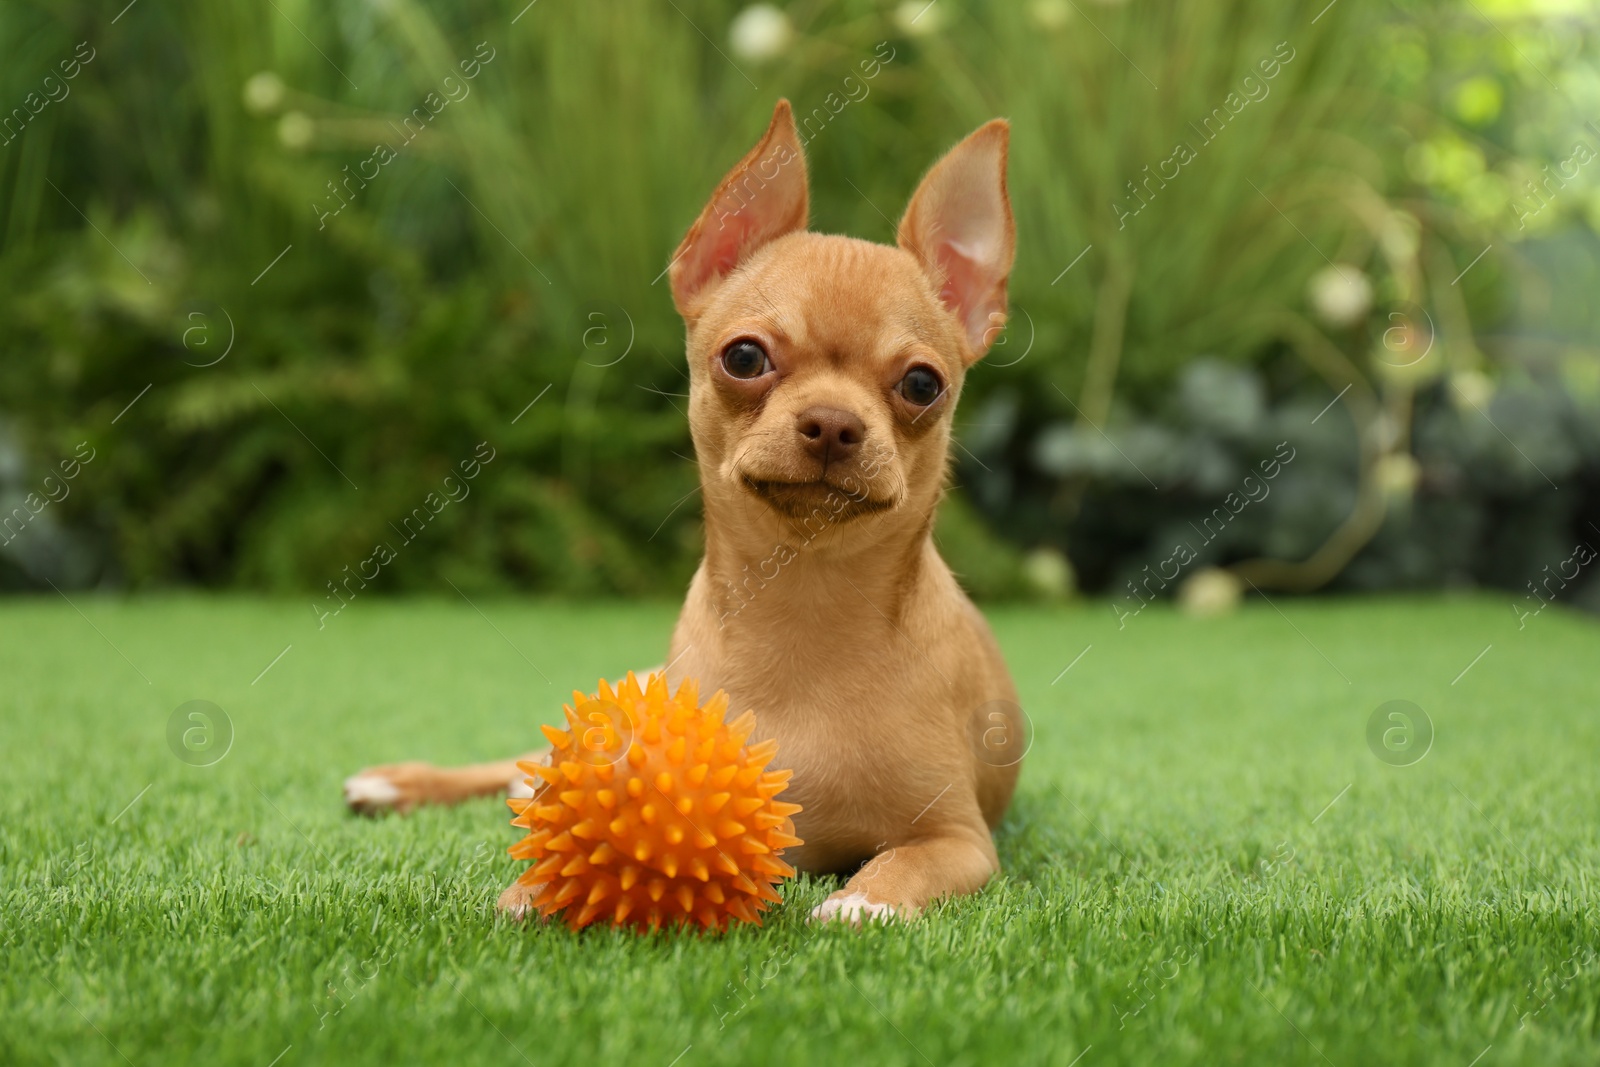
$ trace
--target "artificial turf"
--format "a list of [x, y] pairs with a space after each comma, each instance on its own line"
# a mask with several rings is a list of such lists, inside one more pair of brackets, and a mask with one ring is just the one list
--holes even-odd
[[[0, 1063], [461, 1064], [1080, 1064], [1593, 1064], [1600, 1056], [1597, 849], [1600, 625], [1553, 609], [1519, 623], [1502, 598], [1255, 601], [1231, 617], [1201, 622], [1153, 607], [1119, 625], [1105, 605], [990, 611], [1036, 731], [1014, 806], [997, 835], [1005, 872], [978, 896], [941, 905], [913, 924], [860, 930], [808, 926], [805, 915], [834, 883], [794, 882], [765, 926], [716, 937], [521, 926], [495, 918], [492, 901], [520, 867], [503, 853], [515, 835], [499, 800], [369, 822], [344, 813], [339, 781], [364, 764], [413, 757], [465, 762], [533, 747], [569, 689], [660, 659], [674, 607], [360, 600], [320, 629], [307, 606], [243, 600], [73, 598], [0, 602], [0, 723], [7, 788], [0, 795]], [[1368, 716], [1390, 699], [1414, 701], [1434, 724], [1432, 750], [1410, 767], [1380, 762], [1367, 745]], [[168, 745], [169, 718], [191, 699], [215, 701], [235, 730], [230, 750], [210, 767], [181, 762]]]

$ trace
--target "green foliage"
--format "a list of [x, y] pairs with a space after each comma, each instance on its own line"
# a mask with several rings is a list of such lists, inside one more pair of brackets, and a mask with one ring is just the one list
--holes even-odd
[[953, 492], [942, 503], [935, 530], [935, 539], [940, 553], [970, 595], [983, 599], [1024, 598], [1038, 591], [1029, 580], [1021, 554], [1010, 544], [996, 537], [963, 494]]
[[[1523, 136], [1538, 61], [1585, 93], [1584, 35], [1562, 37], [1538, 19], [1514, 24], [1516, 47], [1481, 62], [1485, 27], [1463, 29], [1443, 2], [1380, 10], [1347, 1], [1317, 13], [1262, 0], [1207, 4], [941, 3], [922, 12], [864, 2], [792, 4], [788, 45], [763, 61], [729, 42], [734, 3], [440, 4], [401, 0], [235, 5], [186, 0], [107, 14], [83, 3], [8, 5], [1, 14], [0, 106], [23, 105], [27, 125], [0, 150], [0, 507], [9, 514], [59, 459], [87, 440], [99, 456], [70, 496], [0, 551], [0, 587], [54, 580], [320, 589], [369, 555], [481, 441], [497, 451], [467, 503], [449, 508], [374, 581], [385, 589], [513, 586], [579, 593], [679, 590], [698, 550], [696, 479], [682, 408], [681, 330], [659, 275], [714, 182], [757, 136], [777, 95], [790, 97], [807, 133], [816, 227], [885, 241], [918, 173], [964, 132], [998, 112], [1014, 122], [1011, 186], [1020, 232], [1011, 335], [970, 380], [962, 437], [981, 436], [970, 413], [1003, 392], [1018, 399], [1007, 455], [1023, 458], [1049, 426], [1082, 417], [1096, 426], [1163, 393], [1196, 355], [1254, 364], [1283, 356], [1282, 316], [1305, 305], [1307, 283], [1333, 259], [1372, 274], [1378, 307], [1339, 344], [1365, 367], [1393, 308], [1414, 309], [1514, 217], [1505, 203], [1519, 156], [1563, 147]], [[1470, 297], [1438, 359], [1458, 371], [1480, 363], [1471, 333], [1510, 314], [1504, 273], [1493, 256], [1465, 283]], [[1057, 487], [1019, 460], [990, 473], [1020, 487], [1058, 533]], [[80, 51], [93, 50], [60, 99], [29, 115], [26, 101]], [[1539, 225], [1580, 218], [1590, 201], [1575, 193]]]

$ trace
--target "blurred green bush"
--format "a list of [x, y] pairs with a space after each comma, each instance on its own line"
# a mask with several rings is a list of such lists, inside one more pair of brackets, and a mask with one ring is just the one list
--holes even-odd
[[[1284, 428], [1319, 456], [1205, 562], [1310, 556], [1354, 509], [1365, 533], [1331, 572], [1360, 585], [1525, 579], [1501, 552], [1444, 552], [1430, 508], [1532, 562], [1591, 517], [1599, 467], [1593, 428], [1596, 317], [1592, 299], [1596, 166], [1556, 188], [1539, 168], [1568, 160], [1596, 107], [1593, 12], [1449, 3], [1126, 2], [731, 4], [418, 3], [408, 0], [139, 3], [110, 16], [96, 5], [31, 1], [0, 8], [0, 106], [22, 110], [0, 133], [0, 510], [30, 517], [0, 548], [0, 586], [179, 583], [320, 591], [389, 540], [401, 558], [373, 581], [384, 589], [524, 587], [575, 594], [677, 592], [700, 544], [696, 476], [684, 418], [681, 332], [660, 273], [716, 179], [757, 137], [778, 95], [792, 99], [808, 134], [815, 228], [886, 241], [918, 174], [949, 144], [994, 113], [1014, 122], [1011, 188], [1021, 236], [1009, 336], [971, 376], [961, 416], [958, 501], [941, 521], [940, 542], [974, 590], [994, 596], [1071, 587], [1053, 552], [1064, 551], [1090, 588], [1112, 586], [1164, 554], [1167, 528], [1199, 511]], [[396, 529], [483, 442], [497, 457], [413, 539]], [[1564, 497], [1522, 468], [1497, 481], [1485, 452], [1538, 449], [1523, 433], [1551, 438]], [[83, 442], [96, 453], [60, 499], [32, 514], [46, 475]], [[1511, 533], [1494, 516], [1505, 506], [1533, 516]], [[1308, 420], [1338, 394], [1338, 413]]]

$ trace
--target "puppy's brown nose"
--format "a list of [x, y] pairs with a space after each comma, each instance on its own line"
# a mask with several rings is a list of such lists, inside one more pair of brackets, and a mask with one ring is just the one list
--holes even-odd
[[824, 406], [813, 406], [797, 415], [797, 429], [802, 438], [804, 447], [814, 456], [825, 461], [846, 458], [859, 450], [865, 434], [865, 426], [861, 419], [851, 412]]

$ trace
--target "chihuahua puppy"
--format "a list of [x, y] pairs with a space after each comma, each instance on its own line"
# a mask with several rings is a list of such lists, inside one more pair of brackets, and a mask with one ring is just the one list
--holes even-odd
[[[726, 689], [732, 708], [756, 710], [754, 741], [777, 739], [780, 764], [795, 772], [785, 799], [804, 805], [794, 824], [804, 842], [784, 855], [800, 871], [849, 873], [847, 884], [814, 910], [813, 919], [851, 921], [914, 916], [935, 900], [978, 891], [999, 868], [991, 833], [1012, 798], [1025, 739], [1021, 709], [997, 642], [936, 551], [931, 532], [947, 474], [951, 421], [965, 376], [1004, 324], [1015, 237], [1005, 178], [1009, 125], [990, 121], [951, 150], [924, 177], [899, 224], [896, 247], [807, 231], [808, 185], [804, 158], [788, 101], [779, 101], [764, 137], [721, 181], [668, 268], [674, 302], [686, 325], [690, 386], [689, 417], [703, 488], [707, 546], [670, 643], [668, 684], [697, 677], [702, 692]], [[371, 769], [346, 781], [346, 799], [359, 810], [396, 809], [496, 792], [526, 778], [508, 761], [450, 770], [414, 763]], [[513, 885], [500, 899], [500, 908], [523, 915], [539, 888]]]

